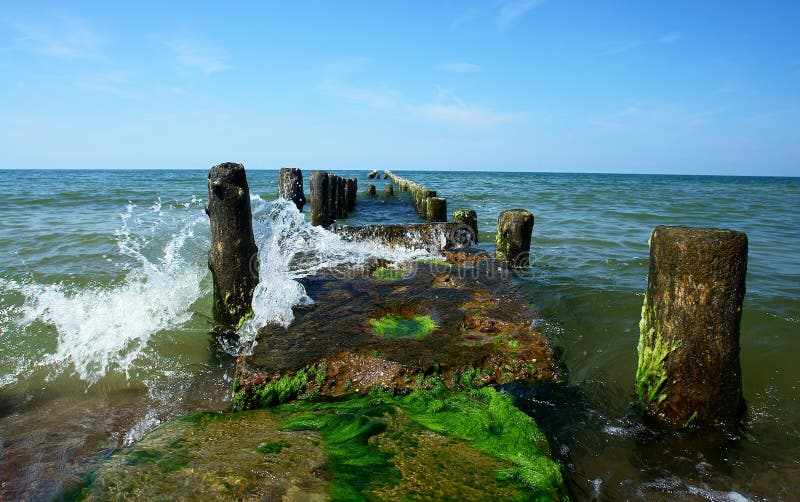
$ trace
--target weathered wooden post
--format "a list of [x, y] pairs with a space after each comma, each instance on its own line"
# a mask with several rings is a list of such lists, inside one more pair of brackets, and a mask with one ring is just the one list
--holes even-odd
[[277, 195], [295, 203], [299, 211], [302, 211], [306, 201], [303, 189], [302, 171], [297, 168], [281, 168], [278, 180], [278, 191]]
[[329, 205], [331, 210], [331, 214], [334, 219], [343, 218], [347, 218], [347, 213], [345, 197], [345, 180], [337, 175], [329, 173], [328, 175], [329, 179]]
[[441, 197], [430, 197], [426, 199], [426, 220], [433, 222], [447, 222], [447, 210], [446, 199]]
[[249, 189], [245, 170], [243, 164], [231, 163], [223, 163], [211, 168], [208, 175], [208, 201], [206, 207], [206, 212], [210, 219], [211, 235], [211, 244], [208, 260], [208, 264], [213, 280], [213, 297], [212, 314], [214, 319], [221, 324], [235, 325], [251, 311], [253, 291], [258, 281], [256, 268], [258, 251], [253, 234]]
[[311, 225], [327, 227], [333, 223], [332, 209], [330, 205], [330, 178], [328, 173], [323, 171], [313, 171], [310, 180], [311, 204]]
[[534, 217], [531, 212], [523, 209], [503, 210], [498, 217], [495, 255], [497, 259], [505, 261], [513, 268], [524, 268], [529, 266], [529, 257], [532, 231], [534, 224]]
[[389, 196], [393, 196], [393, 187], [391, 183], [387, 183], [385, 186], [385, 188], [384, 195], [388, 197]]
[[374, 184], [368, 184], [367, 187], [366, 192], [367, 196], [371, 197], [375, 197], [376, 195], [376, 188]]
[[347, 218], [348, 214], [347, 202], [346, 197], [346, 186], [347, 180], [341, 177], [337, 176], [338, 180], [337, 189], [337, 218]]
[[472, 236], [473, 242], [478, 243], [478, 232], [476, 211], [465, 209], [459, 209], [454, 212], [453, 221], [470, 228]]
[[353, 210], [355, 206], [357, 198], [357, 178], [350, 178], [346, 180], [345, 193], [347, 209], [349, 211]]
[[745, 233], [729, 230], [658, 226], [651, 234], [648, 286], [642, 311], [636, 380], [637, 393], [646, 410], [662, 424], [679, 427], [692, 426], [707, 427], [715, 424], [736, 425], [741, 418], [745, 408], [741, 385], [740, 348], [739, 340], [741, 312], [745, 289], [748, 243]]

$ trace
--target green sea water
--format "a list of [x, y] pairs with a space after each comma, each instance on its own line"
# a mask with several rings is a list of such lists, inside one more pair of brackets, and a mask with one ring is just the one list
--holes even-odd
[[[478, 211], [480, 246], [491, 252], [497, 216], [502, 209], [525, 208], [535, 213], [531, 270], [520, 278], [520, 291], [540, 315], [540, 325], [560, 349], [568, 371], [567, 385], [552, 389], [517, 386], [505, 388], [547, 430], [577, 499], [792, 500], [800, 490], [800, 337], [800, 179], [580, 174], [396, 172], [437, 190], [447, 200], [450, 213], [461, 207]], [[203, 211], [206, 194], [206, 170], [54, 171], [0, 171], [0, 414], [0, 498], [48, 500], [70, 489], [106, 452], [135, 440], [165, 420], [192, 411], [228, 409], [235, 352], [244, 346], [217, 342], [210, 317], [210, 277], [207, 271], [208, 221]], [[747, 232], [750, 248], [741, 342], [744, 391], [749, 405], [746, 429], [740, 435], [659, 433], [642, 423], [632, 409], [639, 313], [647, 281], [648, 237], [657, 224], [729, 228]], [[352, 247], [292, 219], [274, 203], [277, 171], [248, 172], [263, 279], [254, 304], [258, 321], [289, 322], [293, 304], [310, 301], [294, 279], [325, 264], [344, 264], [365, 255], [401, 260], [408, 257], [371, 246]], [[418, 222], [403, 193], [392, 199], [359, 197], [357, 210], [346, 223]], [[316, 258], [300, 267], [291, 264], [299, 250], [312, 248]], [[366, 172], [343, 173], [367, 185]]]

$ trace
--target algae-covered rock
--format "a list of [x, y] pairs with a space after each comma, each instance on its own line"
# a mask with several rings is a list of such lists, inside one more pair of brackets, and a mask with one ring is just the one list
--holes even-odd
[[320, 473], [327, 457], [319, 444], [319, 435], [311, 431], [286, 431], [281, 429], [284, 417], [265, 409], [250, 412], [219, 414], [199, 413], [166, 423], [137, 443], [114, 454], [99, 467], [76, 498], [87, 500], [280, 500], [302, 492], [302, 497], [294, 500], [326, 500], [329, 481]]
[[117, 452], [96, 471], [77, 498], [92, 500], [430, 500], [558, 500], [566, 498], [559, 466], [549, 458], [549, 445], [533, 420], [515, 407], [509, 397], [489, 388], [465, 392], [448, 392], [440, 381], [435, 389], [397, 396], [382, 391], [340, 402], [298, 402], [266, 410], [221, 414], [196, 414], [163, 425], [135, 445]]
[[300, 280], [315, 304], [294, 309], [295, 319], [289, 327], [267, 326], [260, 329], [252, 352], [237, 359], [234, 406], [238, 409], [272, 406], [292, 400], [318, 396], [339, 397], [358, 391], [363, 394], [374, 388], [389, 389], [399, 392], [430, 388], [428, 379], [433, 376], [441, 378], [449, 388], [468, 388], [519, 381], [559, 381], [559, 368], [546, 335], [533, 327], [534, 315], [516, 295], [513, 280], [503, 275], [501, 264], [484, 258], [474, 267], [453, 265], [440, 261], [417, 262], [404, 274], [378, 269], [365, 276], [343, 279], [337, 277], [315, 276]]

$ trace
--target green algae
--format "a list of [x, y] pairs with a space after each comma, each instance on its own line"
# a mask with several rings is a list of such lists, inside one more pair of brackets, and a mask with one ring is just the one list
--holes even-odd
[[491, 388], [458, 392], [447, 390], [440, 379], [431, 378], [432, 389], [399, 396], [378, 389], [365, 396], [334, 402], [297, 401], [268, 409], [222, 414], [198, 413], [163, 424], [136, 445], [116, 452], [87, 478], [75, 498], [98, 500], [134, 498], [167, 500], [185, 497], [187, 486], [198, 500], [253, 500], [291, 498], [346, 500], [453, 500], [459, 498], [494, 500], [567, 500], [559, 466], [549, 458], [548, 442], [533, 420], [514, 406], [512, 398]]
[[302, 433], [292, 434], [279, 430], [286, 417], [276, 415], [268, 409], [236, 413], [213, 414], [200, 413], [192, 414], [190, 420], [178, 419], [164, 423], [133, 446], [119, 450], [100, 463], [96, 470], [82, 478], [82, 485], [64, 498], [71, 500], [281, 500], [286, 493], [300, 493], [312, 500], [323, 499], [328, 489], [328, 481], [317, 477], [316, 470], [325, 461], [325, 454], [318, 445], [318, 439], [311, 435]]
[[384, 337], [393, 339], [402, 338], [413, 338], [418, 339], [423, 338], [438, 327], [435, 321], [429, 316], [423, 316], [403, 317], [392, 315], [388, 315], [377, 319], [369, 319], [375, 333]]
[[377, 279], [382, 281], [391, 282], [397, 281], [403, 279], [408, 275], [406, 271], [399, 269], [387, 267], [380, 267], [375, 270], [371, 274], [373, 278]]
[[324, 467], [331, 476], [330, 494], [333, 500], [363, 500], [365, 491], [373, 481], [390, 482], [399, 480], [399, 473], [389, 464], [389, 455], [379, 450], [370, 439], [386, 430], [386, 422], [380, 418], [380, 412], [389, 411], [384, 407], [365, 406], [361, 409], [352, 409], [338, 413], [324, 413], [303, 415], [291, 419], [284, 424], [283, 429], [293, 431], [311, 430], [319, 433], [322, 438], [328, 458]]
[[315, 394], [303, 395], [310, 381], [315, 383], [318, 388], [324, 382], [327, 369], [327, 363], [323, 361], [319, 366], [310, 365], [297, 371], [293, 374], [287, 374], [277, 380], [237, 390], [234, 395], [232, 406], [234, 411], [238, 411], [270, 407], [285, 403], [299, 397], [316, 397]]
[[421, 259], [417, 260], [417, 262], [422, 263], [426, 263], [435, 265], [440, 266], [451, 267], [454, 265], [444, 260], [435, 258], [427, 258], [425, 259]]
[[273, 441], [263, 442], [258, 445], [255, 449], [258, 453], [267, 454], [278, 454], [285, 448], [290, 446], [288, 442], [282, 440], [280, 441]]
[[395, 396], [387, 392], [375, 391], [367, 396], [334, 403], [319, 403], [299, 402], [282, 406], [278, 410], [311, 412], [289, 421], [283, 426], [290, 430], [312, 430], [321, 434], [329, 460], [326, 467], [334, 478], [333, 493], [334, 500], [362, 500], [364, 490], [371, 486], [388, 483], [397, 476], [388, 457], [376, 448], [370, 438], [384, 433], [387, 420], [399, 412], [412, 422], [438, 434], [464, 441], [476, 450], [507, 463], [494, 474], [499, 479], [520, 484], [532, 492], [535, 500], [548, 500], [566, 498], [560, 467], [549, 458], [549, 447], [546, 439], [533, 420], [514, 406], [511, 398], [489, 387], [463, 392], [449, 392], [440, 380], [432, 390], [415, 391], [406, 396]]
[[247, 311], [239, 320], [236, 326], [236, 330], [240, 330], [243, 326], [247, 320], [251, 319], [253, 317], [254, 313], [251, 308], [251, 310]]
[[661, 327], [648, 307], [647, 300], [645, 296], [640, 324], [640, 336], [637, 349], [638, 357], [636, 380], [636, 389], [639, 400], [646, 405], [660, 405], [667, 397], [664, 387], [668, 379], [665, 364], [667, 357], [681, 345], [680, 339], [674, 338], [670, 341], [665, 340], [662, 335]]

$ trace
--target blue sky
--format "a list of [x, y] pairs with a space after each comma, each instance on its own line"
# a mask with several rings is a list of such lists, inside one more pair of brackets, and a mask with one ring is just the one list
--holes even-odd
[[2, 2], [0, 15], [0, 168], [204, 168], [226, 160], [243, 162], [248, 168], [277, 168], [288, 165], [309, 169], [421, 169], [782, 175], [800, 176], [800, 2], [692, 2], [490, 0], [483, 2], [450, 1], [394, 2], [169, 2]]

